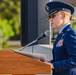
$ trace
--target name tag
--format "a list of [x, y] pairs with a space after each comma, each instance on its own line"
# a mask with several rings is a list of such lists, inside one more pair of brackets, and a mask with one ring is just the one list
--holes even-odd
[[61, 41], [60, 39], [56, 45], [56, 47], [60, 47], [63, 46], [63, 39], [61, 39]]

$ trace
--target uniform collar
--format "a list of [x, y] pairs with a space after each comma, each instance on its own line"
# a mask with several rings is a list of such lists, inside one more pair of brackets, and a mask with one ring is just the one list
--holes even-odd
[[69, 24], [70, 26], [70, 23], [66, 23], [68, 24], [65, 24], [59, 32], [59, 34], [61, 34], [65, 27], [66, 28]]

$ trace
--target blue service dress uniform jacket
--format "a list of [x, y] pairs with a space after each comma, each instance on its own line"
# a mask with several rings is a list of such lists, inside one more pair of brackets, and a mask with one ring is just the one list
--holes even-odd
[[58, 35], [56, 41], [54, 42], [53, 55], [53, 62], [52, 62], [54, 66], [53, 75], [76, 75], [76, 31], [73, 29], [71, 24], [69, 24], [69, 25], [65, 27], [61, 33], [61, 34]]

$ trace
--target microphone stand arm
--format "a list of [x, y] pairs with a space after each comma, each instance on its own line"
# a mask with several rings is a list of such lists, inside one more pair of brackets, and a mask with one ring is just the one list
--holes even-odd
[[21, 48], [18, 50], [20, 51], [29, 46], [37, 42], [38, 40], [37, 39], [33, 41]]

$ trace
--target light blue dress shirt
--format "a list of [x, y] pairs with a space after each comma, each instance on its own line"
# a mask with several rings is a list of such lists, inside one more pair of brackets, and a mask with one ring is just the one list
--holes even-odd
[[59, 31], [59, 35], [63, 30], [63, 29], [69, 25], [71, 23], [67, 23], [67, 24], [62, 27], [63, 28]]

